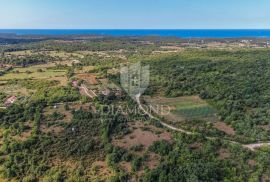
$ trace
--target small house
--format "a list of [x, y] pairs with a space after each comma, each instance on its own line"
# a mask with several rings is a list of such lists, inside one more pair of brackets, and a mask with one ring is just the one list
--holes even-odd
[[77, 86], [78, 88], [78, 81], [72, 81], [72, 86], [76, 88]]
[[16, 96], [12, 96], [6, 100], [4, 104], [6, 107], [7, 107], [13, 104], [17, 99], [17, 97]]

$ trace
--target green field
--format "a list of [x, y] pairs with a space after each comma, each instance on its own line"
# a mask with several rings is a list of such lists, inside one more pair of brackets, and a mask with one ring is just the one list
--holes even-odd
[[183, 102], [175, 104], [171, 104], [176, 108], [172, 110], [173, 115], [174, 114], [179, 115], [186, 118], [197, 118], [208, 117], [214, 115], [216, 111], [210, 106], [206, 103], [200, 103], [189, 101], [186, 102]]
[[214, 108], [210, 106], [207, 102], [201, 99], [197, 96], [187, 96], [183, 97], [170, 98], [158, 97], [144, 97], [147, 103], [153, 105], [162, 105], [170, 108], [170, 110], [169, 118], [173, 118], [180, 121], [182, 120], [191, 119], [201, 119], [214, 116], [216, 112]]
[[[0, 76], [0, 81], [16, 79], [48, 79], [54, 77], [64, 76], [66, 73], [66, 71], [64, 70], [55, 70], [49, 69], [42, 67], [28, 67], [26, 68], [16, 68], [14, 69], [10, 72], [2, 76]], [[42, 70], [42, 72], [37, 71], [39, 70]]]

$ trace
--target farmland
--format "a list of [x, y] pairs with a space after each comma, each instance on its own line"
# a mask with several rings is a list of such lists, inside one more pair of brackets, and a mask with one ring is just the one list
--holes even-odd
[[12, 73], [5, 74], [4, 76], [0, 77], [1, 82], [2, 81], [6, 81], [14, 79], [47, 79], [56, 77], [60, 77], [65, 75], [65, 70], [54, 70], [46, 69], [48, 68], [41, 66], [43, 67], [39, 67], [21, 68], [15, 68]]
[[215, 116], [216, 111], [209, 104], [203, 100], [202, 100], [197, 96], [188, 96], [184, 97], [171, 98], [153, 97], [144, 97], [144, 98], [149, 104], [154, 105], [158, 105], [166, 107], [170, 112], [170, 116], [176, 118], [176, 121], [196, 119], [201, 119], [205, 118], [210, 119], [210, 118]]

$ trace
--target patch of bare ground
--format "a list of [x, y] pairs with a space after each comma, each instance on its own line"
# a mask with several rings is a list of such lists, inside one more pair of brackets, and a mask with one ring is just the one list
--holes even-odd
[[259, 127], [266, 131], [270, 131], [270, 125], [269, 124], [267, 125], [260, 125]]
[[266, 176], [267, 175], [263, 175], [261, 178], [261, 181], [264, 182], [269, 182], [270, 180], [270, 175]]
[[214, 122], [213, 124], [215, 128], [221, 131], [222, 131], [228, 135], [235, 135], [235, 133], [234, 129], [230, 126], [223, 122], [217, 121], [218, 122]]
[[24, 126], [28, 128], [19, 135], [14, 136], [13, 138], [18, 141], [25, 141], [30, 137], [32, 133], [32, 129], [33, 125], [32, 122], [29, 121], [25, 123]]
[[26, 141], [31, 135], [32, 131], [30, 130], [28, 130], [23, 132], [19, 135], [17, 135], [13, 137], [15, 140], [20, 141]]
[[56, 157], [54, 157], [51, 161], [51, 165], [53, 166], [62, 167], [68, 169], [78, 169], [79, 165], [77, 161], [69, 159], [64, 159], [64, 160], [60, 158]]
[[255, 160], [251, 160], [251, 159], [247, 161], [249, 166], [251, 167], [255, 167], [256, 165], [256, 161]]
[[85, 111], [89, 111], [91, 108], [91, 110], [96, 108], [93, 107], [95, 106], [93, 106], [89, 103], [82, 104], [76, 103], [78, 104], [73, 104], [69, 105], [70, 109], [77, 110], [81, 109]]
[[120, 168], [124, 170], [129, 173], [133, 172], [132, 171], [131, 163], [129, 162], [123, 161], [119, 163]]
[[92, 85], [97, 85], [98, 84], [98, 80], [97, 80], [95, 75], [89, 73], [85, 73], [83, 74], [77, 74], [77, 78], [81, 79]]
[[77, 74], [81, 74], [86, 73], [90, 71], [94, 70], [95, 67], [93, 66], [85, 66], [79, 69], [76, 69], [75, 73]]
[[[138, 172], [137, 170], [137, 175], [139, 176], [143, 175], [144, 171], [144, 167], [146, 167], [150, 169], [154, 169], [155, 168], [159, 165], [160, 161], [160, 156], [157, 154], [148, 151], [148, 147], [152, 145], [155, 141], [166, 140], [171, 142], [172, 138], [171, 134], [162, 128], [158, 128], [150, 124], [141, 122], [139, 121], [135, 121], [137, 122], [130, 122], [129, 124], [129, 128], [131, 131], [131, 133], [123, 137], [119, 138], [114, 138], [112, 142], [115, 145], [126, 149], [133, 155], [142, 157], [146, 155], [148, 157], [147, 158], [142, 167]], [[131, 163], [129, 162], [121, 162], [119, 165], [123, 170], [130, 173], [132, 170]], [[141, 150], [135, 151], [131, 149], [135, 146], [138, 146], [141, 145], [144, 147]]]
[[53, 106], [47, 107], [43, 110], [43, 115], [46, 116], [53, 114], [55, 112], [60, 113], [64, 115], [64, 117], [61, 121], [60, 119], [61, 122], [70, 123], [72, 119], [72, 117], [73, 117], [71, 112], [70, 110], [66, 110], [64, 105], [57, 105], [57, 107], [51, 107]]
[[231, 154], [229, 150], [225, 148], [221, 148], [218, 152], [219, 156], [217, 157], [222, 160], [229, 158]]
[[202, 148], [203, 144], [201, 143], [196, 143], [198, 142], [191, 144], [190, 143], [189, 148], [193, 150], [200, 149]]
[[114, 173], [108, 166], [105, 161], [95, 161], [92, 165], [92, 166], [89, 172], [89, 177], [91, 181], [108, 181], [110, 177], [114, 175]]
[[7, 180], [3, 179], [2, 180], [0, 176], [0, 182], [7, 182]]
[[157, 168], [160, 162], [160, 158], [161, 158], [158, 154], [152, 153], [151, 152], [148, 156], [148, 158], [146, 162], [145, 161], [145, 166], [152, 170], [153, 169]]
[[44, 124], [41, 124], [40, 129], [42, 133], [49, 134], [49, 133], [58, 134], [64, 131], [64, 128], [61, 126], [52, 126], [48, 127]]
[[171, 141], [171, 134], [168, 132], [151, 125], [145, 125], [144, 123], [140, 122], [136, 122], [132, 125], [130, 124], [129, 128], [130, 128], [132, 132], [129, 134], [120, 139], [113, 139], [113, 143], [114, 145], [128, 149], [133, 146], [136, 145], [142, 145], [146, 148], [147, 148], [152, 145], [155, 141], [164, 140]]
[[58, 81], [59, 82], [59, 86], [67, 86], [68, 82], [68, 80], [66, 76], [57, 76], [55, 77], [49, 78], [48, 80], [54, 81]]

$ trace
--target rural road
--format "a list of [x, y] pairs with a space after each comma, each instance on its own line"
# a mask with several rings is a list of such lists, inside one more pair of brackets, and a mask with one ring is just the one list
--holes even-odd
[[[82, 89], [87, 96], [91, 98], [93, 98], [97, 96], [91, 89], [89, 94], [89, 90], [83, 83], [80, 88], [81, 89]], [[90, 95], [90, 93], [91, 93], [91, 94]]]
[[[139, 106], [140, 109], [147, 115], [152, 119], [154, 119], [160, 122], [162, 126], [163, 126], [174, 131], [176, 131], [190, 135], [194, 134], [193, 132], [187, 131], [183, 129], [174, 127], [174, 126], [168, 124], [161, 121], [157, 118], [155, 117], [145, 109], [143, 107], [140, 100], [141, 94], [137, 94], [136, 96], [135, 94], [136, 101]], [[253, 151], [257, 148], [264, 146], [270, 146], [270, 142], [262, 143], [260, 142], [252, 144], [242, 144], [238, 142], [227, 140], [228, 142], [241, 145], [243, 147], [249, 149]], [[209, 139], [215, 139], [215, 137], [206, 137]]]

